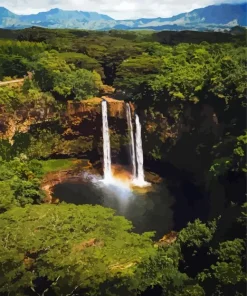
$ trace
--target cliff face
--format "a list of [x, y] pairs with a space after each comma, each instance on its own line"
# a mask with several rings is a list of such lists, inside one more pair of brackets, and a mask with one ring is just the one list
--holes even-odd
[[[25, 133], [35, 137], [33, 141], [34, 145], [37, 141], [46, 142], [51, 142], [55, 136], [50, 139], [42, 138], [37, 130], [50, 130], [59, 136], [59, 141], [53, 144], [49, 153], [55, 155], [80, 156], [85, 156], [92, 161], [96, 161], [101, 159], [103, 150], [102, 135], [102, 124], [101, 103], [104, 98], [108, 103], [108, 119], [111, 136], [112, 160], [116, 163], [129, 161], [129, 141], [127, 128], [126, 111], [125, 102], [113, 99], [109, 97], [104, 97], [100, 98], [94, 98], [84, 101], [69, 101], [65, 110], [58, 110], [51, 106], [26, 106], [19, 109], [12, 114], [2, 108], [0, 116], [0, 139], [8, 139], [12, 144], [17, 133]], [[219, 122], [216, 114], [213, 108], [209, 105], [202, 105], [200, 106], [188, 106], [184, 110], [175, 120], [162, 110], [158, 111], [151, 108], [144, 110], [138, 111], [142, 125], [142, 130], [144, 154], [145, 159], [156, 159], [160, 161], [168, 161], [179, 167], [185, 167], [195, 171], [200, 170], [202, 163], [199, 156], [207, 142], [212, 142], [220, 136], [224, 128], [224, 124]], [[130, 104], [133, 120], [134, 122], [134, 116], [135, 106]], [[171, 106], [168, 111], [172, 114], [174, 111]], [[37, 155], [38, 158], [43, 155]], [[45, 146], [44, 150], [48, 150]]]
[[[69, 154], [74, 153], [77, 155], [85, 152], [92, 161], [99, 160], [102, 158], [103, 148], [101, 103], [104, 98], [108, 103], [108, 120], [111, 136], [112, 160], [117, 162], [117, 158], [125, 159], [128, 152], [127, 146], [128, 142], [127, 137], [128, 137], [126, 117], [126, 109], [124, 101], [120, 101], [107, 97], [100, 98], [94, 98], [86, 101], [74, 102], [72, 101], [68, 102], [67, 107], [66, 114], [62, 120], [64, 129], [63, 136], [67, 142], [65, 145], [69, 145], [73, 143], [73, 149], [69, 149]], [[134, 115], [134, 106], [130, 104], [133, 115]]]
[[[111, 141], [113, 161], [122, 154], [122, 159], [127, 158], [128, 149], [127, 146], [128, 142], [127, 137], [128, 137], [126, 117], [126, 109], [124, 101], [115, 100], [109, 97], [104, 97], [100, 98], [94, 98], [83, 101], [68, 101], [66, 108], [60, 109], [50, 106], [31, 106], [24, 106], [12, 113], [2, 108], [0, 116], [0, 139], [6, 139], [12, 144], [17, 143], [16, 139], [21, 133], [30, 136], [29, 142], [35, 147], [31, 153], [31, 157], [47, 157], [49, 153], [54, 155], [81, 156], [88, 156], [92, 161], [101, 160], [103, 147], [102, 140], [102, 122], [101, 103], [104, 98], [108, 103], [108, 115], [109, 127], [111, 134]], [[134, 114], [134, 106], [130, 104], [133, 116]], [[43, 148], [43, 156], [40, 147], [41, 143]], [[48, 152], [44, 156], [44, 151]], [[46, 136], [51, 133], [50, 137]], [[43, 146], [47, 143], [47, 147]], [[36, 151], [40, 150], [40, 154]]]
[[[7, 139], [11, 140], [16, 133], [27, 133], [32, 125], [47, 122], [51, 122], [57, 119], [61, 120], [61, 124], [66, 128], [78, 126], [84, 121], [89, 119], [94, 122], [97, 117], [101, 116], [101, 103], [104, 98], [108, 103], [108, 112], [109, 118], [125, 119], [125, 102], [112, 99], [108, 97], [104, 97], [100, 98], [95, 98], [84, 101], [68, 101], [66, 110], [56, 110], [55, 107], [49, 106], [36, 106], [28, 105], [21, 107], [13, 113], [5, 110], [4, 106], [0, 106], [0, 139]], [[132, 112], [134, 112], [134, 106], [130, 103]]]
[[42, 106], [38, 107], [31, 105], [26, 106], [22, 107], [17, 110], [13, 112], [9, 112], [5, 110], [3, 106], [0, 106], [0, 139], [7, 139], [11, 141], [16, 133], [23, 133], [28, 132], [31, 125], [39, 123], [46, 121], [52, 121], [55, 117], [59, 116], [59, 112], [55, 110], [55, 108], [51, 106]]
[[[95, 98], [84, 101], [74, 102], [76, 101], [69, 101], [67, 107], [67, 115], [71, 117], [76, 116], [83, 115], [81, 116], [90, 115], [94, 116], [98, 114], [101, 114], [101, 104], [102, 100], [106, 100], [108, 103], [108, 116], [111, 117], [117, 117], [122, 119], [126, 117], [125, 105], [125, 101], [119, 101], [106, 96], [101, 97], [103, 98]], [[132, 112], [134, 112], [134, 108], [133, 104], [130, 104]]]
[[[184, 134], [193, 134], [194, 130], [198, 135], [203, 134], [209, 134], [214, 137], [217, 137], [221, 135], [224, 128], [224, 123], [219, 123], [217, 116], [213, 108], [209, 105], [204, 104], [195, 110], [193, 107], [189, 106], [185, 109], [183, 113], [175, 120], [169, 120], [169, 117], [158, 111], [153, 111], [152, 109], [146, 110], [141, 112], [141, 120], [143, 124], [143, 128], [147, 144], [150, 140], [150, 136], [154, 140], [154, 135], [156, 136], [158, 141], [164, 144], [168, 141], [172, 140], [175, 143], [181, 139]], [[146, 147], [147, 152], [151, 150], [146, 145]], [[152, 145], [155, 143], [153, 142], [150, 144]]]
[[150, 109], [142, 112], [141, 119], [143, 126], [143, 144], [145, 159], [151, 161], [155, 160], [165, 162], [169, 162], [180, 170], [190, 172], [198, 178], [203, 178], [204, 169], [208, 170], [213, 160], [210, 149], [218, 142], [225, 129], [225, 124], [223, 121], [219, 121], [216, 112], [213, 107], [207, 104], [203, 104], [199, 105], [188, 105], [178, 117], [168, 115], [173, 113], [172, 107], [166, 110], [166, 114]]

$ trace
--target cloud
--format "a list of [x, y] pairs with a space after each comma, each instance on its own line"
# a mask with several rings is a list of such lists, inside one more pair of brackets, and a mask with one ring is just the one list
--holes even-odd
[[[106, 14], [116, 19], [128, 19], [160, 17], [169, 17], [181, 13], [190, 11], [194, 9], [214, 4], [218, 4], [222, 3], [222, 0], [175, 0], [121, 0], [117, 1], [113, 0], [0, 0], [0, 6], [6, 7], [14, 13], [23, 14], [37, 13], [41, 11], [46, 11], [52, 8], [60, 8], [66, 10], [72, 10], [93, 11]], [[224, 3], [241, 3], [245, 0], [225, 0]]]

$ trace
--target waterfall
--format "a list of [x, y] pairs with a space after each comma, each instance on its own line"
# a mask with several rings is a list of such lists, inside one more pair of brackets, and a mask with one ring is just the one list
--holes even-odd
[[143, 161], [143, 151], [142, 146], [141, 129], [141, 125], [139, 119], [139, 117], [136, 113], [135, 117], [136, 127], [136, 145], [137, 163], [137, 179], [138, 183], [142, 183], [144, 182], [144, 178]]
[[141, 126], [139, 118], [139, 117], [136, 113], [135, 117], [136, 127], [136, 145], [137, 163], [137, 177], [134, 181], [135, 184], [139, 186], [147, 186], [150, 184], [146, 182], [144, 178], [143, 157], [142, 139], [141, 134]]
[[136, 162], [135, 147], [134, 138], [133, 127], [132, 120], [131, 111], [129, 103], [127, 103], [126, 106], [126, 113], [127, 121], [130, 137], [130, 148], [131, 152], [132, 168], [132, 178], [135, 179], [136, 179]]
[[107, 103], [106, 101], [102, 101], [102, 116], [103, 136], [103, 146], [104, 166], [104, 180], [107, 181], [107, 182], [112, 180], [111, 161], [110, 139], [109, 134], [108, 120], [107, 107]]

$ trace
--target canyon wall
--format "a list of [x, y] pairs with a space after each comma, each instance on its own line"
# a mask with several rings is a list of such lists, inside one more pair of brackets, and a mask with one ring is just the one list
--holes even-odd
[[[95, 98], [84, 101], [68, 101], [66, 108], [58, 110], [53, 106], [49, 106], [45, 105], [37, 106], [33, 104], [22, 106], [12, 113], [5, 110], [4, 106], [0, 106], [0, 139], [7, 139], [11, 141], [15, 134], [28, 132], [31, 126], [47, 122], [52, 122], [57, 120], [61, 121], [61, 125], [68, 129], [71, 127], [78, 126], [84, 121], [89, 119], [94, 122], [98, 116], [101, 116], [101, 103], [104, 98], [108, 103], [108, 113], [110, 118], [125, 119], [125, 105], [124, 101], [118, 101], [108, 97], [104, 97], [100, 98]], [[81, 136], [84, 134], [83, 128], [87, 127], [82, 126]], [[134, 107], [131, 103], [131, 109], [134, 113]]]
[[[128, 137], [126, 117], [125, 102], [113, 99], [104, 95], [103, 97], [79, 101], [68, 101], [67, 104], [59, 107], [50, 106], [40, 104], [35, 106], [31, 104], [19, 107], [16, 111], [12, 112], [7, 111], [4, 106], [0, 106], [0, 139], [10, 142], [15, 150], [25, 151], [25, 146], [32, 146], [26, 153], [34, 158], [47, 157], [51, 154], [54, 156], [71, 156], [86, 157], [94, 161], [100, 160], [102, 156], [102, 125], [101, 102], [105, 99], [108, 103], [109, 126], [111, 133], [112, 154], [113, 160], [117, 158], [119, 153], [128, 154]], [[132, 115], [134, 115], [134, 105], [130, 103]], [[22, 147], [18, 149], [19, 142]], [[29, 142], [24, 145], [23, 141]], [[41, 152], [43, 146], [43, 155]], [[44, 146], [47, 142], [47, 147]], [[24, 141], [24, 134], [26, 136]]]
[[[120, 163], [125, 161], [129, 152], [125, 102], [113, 99], [105, 96], [105, 97], [89, 99], [85, 101], [68, 101], [66, 106], [60, 108], [39, 104], [39, 106], [31, 105], [21, 107], [13, 113], [7, 112], [2, 105], [0, 112], [0, 139], [5, 139], [9, 141], [13, 144], [19, 134], [28, 134], [34, 137], [33, 141], [34, 145], [37, 141], [52, 142], [58, 136], [57, 142], [52, 145], [51, 150], [47, 149], [46, 157], [50, 154], [60, 156], [58, 155], [81, 157], [88, 157], [92, 162], [100, 161], [102, 157], [102, 124], [101, 103], [104, 98], [108, 103], [109, 126], [111, 134], [111, 143], [113, 162]], [[142, 131], [144, 154], [145, 160], [150, 160], [167, 161], [176, 166], [194, 171], [199, 171], [206, 159], [201, 160], [200, 155], [204, 148], [204, 143], [213, 141], [221, 135], [224, 129], [224, 124], [219, 122], [214, 109], [209, 105], [203, 104], [199, 106], [188, 105], [180, 115], [175, 120], [169, 116], [162, 110], [158, 111], [151, 108], [144, 110], [140, 110], [131, 103], [132, 117], [136, 107], [142, 124]], [[41, 129], [55, 134], [48, 139], [39, 133]], [[38, 150], [36, 154], [32, 154], [33, 157], [39, 157]], [[172, 105], [168, 111], [172, 113]]]

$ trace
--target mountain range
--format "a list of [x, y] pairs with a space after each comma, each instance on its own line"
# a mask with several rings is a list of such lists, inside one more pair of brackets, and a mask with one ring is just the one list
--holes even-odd
[[57, 7], [46, 12], [41, 12], [36, 14], [24, 15], [20, 15], [13, 13], [4, 7], [0, 7], [0, 28], [13, 29], [19, 29], [28, 27], [37, 26], [48, 28], [62, 28], [94, 30], [99, 30], [122, 29], [128, 30], [133, 29], [174, 30], [196, 30], [200, 31], [211, 30], [226, 30], [236, 26], [247, 26], [247, 3], [241, 4], [229, 4], [213, 5], [191, 11], [192, 12], [184, 13], [168, 18], [142, 18], [134, 20], [116, 20], [106, 15], [94, 12], [74, 11], [61, 10]]

